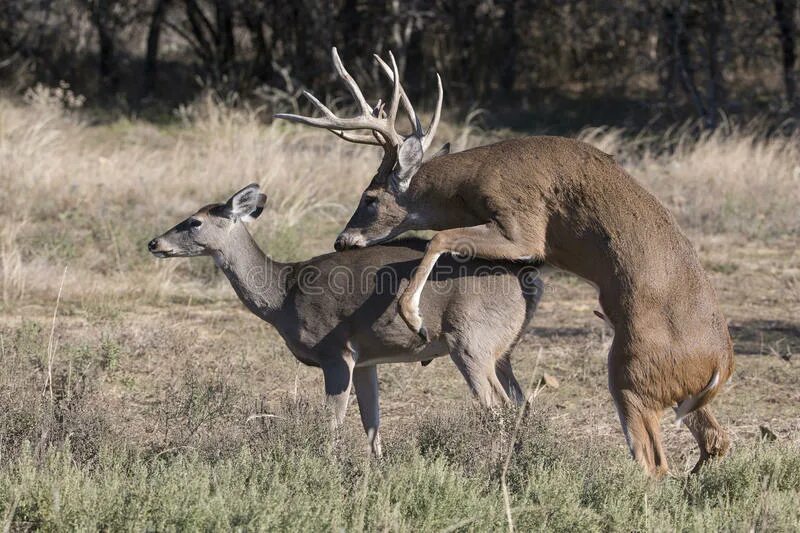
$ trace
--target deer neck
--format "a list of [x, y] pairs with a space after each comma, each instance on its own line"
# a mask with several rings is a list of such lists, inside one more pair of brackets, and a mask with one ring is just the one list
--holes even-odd
[[226, 275], [239, 298], [250, 311], [268, 322], [272, 322], [287, 296], [287, 280], [292, 266], [274, 261], [262, 251], [249, 233], [243, 223], [237, 222], [232, 228], [230, 234], [221, 249], [213, 254], [216, 264]]
[[448, 167], [440, 165], [438, 160], [448, 156], [441, 157], [425, 163], [413, 178], [408, 193], [408, 204], [412, 213], [410, 217], [415, 229], [435, 230], [437, 231], [461, 227], [483, 224], [489, 221], [477, 215], [465, 201], [461, 186], [463, 182], [457, 176], [453, 176]]

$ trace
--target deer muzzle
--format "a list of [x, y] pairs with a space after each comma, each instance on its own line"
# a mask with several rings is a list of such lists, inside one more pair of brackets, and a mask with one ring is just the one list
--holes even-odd
[[148, 250], [154, 255], [158, 257], [168, 257], [172, 250], [164, 247], [162, 242], [160, 238], [156, 238], [151, 240], [148, 244]]
[[362, 248], [366, 246], [366, 242], [363, 235], [346, 232], [342, 232], [337, 238], [334, 244], [335, 251], [341, 251], [356, 248]]

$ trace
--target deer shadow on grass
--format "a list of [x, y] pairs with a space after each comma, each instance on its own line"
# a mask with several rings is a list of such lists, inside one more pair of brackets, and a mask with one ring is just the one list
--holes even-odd
[[[793, 356], [800, 359], [800, 323], [781, 320], [754, 319], [750, 320], [731, 322], [729, 326], [730, 335], [733, 341], [735, 354], [747, 356], [770, 355], [777, 355], [784, 359], [790, 360]], [[538, 338], [551, 340], [560, 339], [573, 339], [588, 338], [596, 329], [588, 327], [545, 326], [538, 324], [534, 324], [529, 328], [528, 333], [535, 334]]]
[[778, 320], [754, 319], [750, 320], [730, 322], [729, 328], [734, 344], [734, 350], [737, 355], [778, 355], [785, 359], [789, 359], [800, 352], [800, 323]]

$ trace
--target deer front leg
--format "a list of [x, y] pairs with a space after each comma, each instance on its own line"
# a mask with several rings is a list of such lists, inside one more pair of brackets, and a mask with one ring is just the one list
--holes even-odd
[[351, 354], [347, 353], [339, 357], [322, 365], [326, 398], [326, 404], [332, 413], [332, 426], [337, 427], [343, 423], [348, 405], [351, 387], [354, 364], [354, 359]]
[[439, 257], [445, 253], [453, 253], [492, 260], [510, 260], [531, 259], [532, 252], [524, 243], [509, 239], [496, 223], [492, 222], [481, 226], [445, 230], [437, 233], [429, 243], [426, 252], [411, 278], [408, 286], [399, 300], [399, 311], [401, 316], [412, 331], [419, 334], [426, 343], [429, 339], [419, 311], [420, 297], [425, 284]]
[[376, 366], [355, 368], [353, 372], [353, 382], [360, 412], [361, 421], [367, 436], [371, 453], [378, 458], [382, 457], [381, 441], [379, 431], [380, 416], [379, 403], [378, 374]]

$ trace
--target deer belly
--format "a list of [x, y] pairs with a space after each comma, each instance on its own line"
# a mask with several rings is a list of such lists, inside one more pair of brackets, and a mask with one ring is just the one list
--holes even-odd
[[356, 367], [393, 363], [411, 363], [423, 361], [449, 354], [449, 350], [446, 344], [443, 340], [434, 340], [418, 350], [408, 351], [387, 351], [378, 347], [372, 349], [363, 347], [359, 350], [359, 354]]

